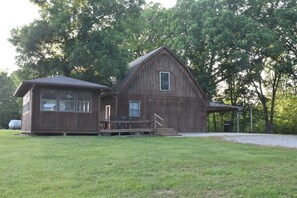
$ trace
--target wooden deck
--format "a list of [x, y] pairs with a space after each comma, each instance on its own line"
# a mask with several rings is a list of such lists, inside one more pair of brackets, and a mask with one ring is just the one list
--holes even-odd
[[153, 135], [154, 133], [154, 129], [150, 128], [134, 128], [132, 129], [101, 129], [99, 133], [100, 136], [105, 136], [120, 135], [118, 136], [125, 135], [132, 135], [136, 136], [141, 135]]
[[154, 130], [152, 126], [152, 121], [148, 120], [112, 120], [110, 121], [100, 121], [101, 125], [101, 129], [100, 130], [99, 135], [104, 136], [108, 136], [117, 135], [121, 136], [122, 135], [152, 135], [154, 134]]
[[178, 135], [178, 134], [175, 128], [164, 128], [165, 125], [163, 117], [162, 119], [158, 114], [154, 114], [154, 121], [146, 120], [117, 120], [105, 121], [101, 121], [101, 128], [99, 134], [100, 136], [125, 135], [132, 135], [136, 136], [141, 135], [154, 135], [167, 136], [171, 136]]
[[[67, 130], [59, 131], [32, 131], [33, 134], [63, 134], [64, 136], [69, 135], [88, 135], [111, 136], [115, 136], [130, 135], [134, 136], [147, 135], [153, 135], [168, 136], [177, 135], [176, 129], [172, 128], [164, 128], [164, 122], [162, 118], [158, 116], [158, 119], [154, 117], [154, 122], [149, 120], [122, 120], [104, 121], [100, 121], [101, 127], [101, 128], [98, 132], [97, 130], [91, 131], [65, 131]], [[157, 116], [156, 113], [155, 116]]]

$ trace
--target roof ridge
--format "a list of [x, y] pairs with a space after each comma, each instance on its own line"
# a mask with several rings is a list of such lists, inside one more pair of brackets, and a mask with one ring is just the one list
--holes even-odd
[[129, 69], [130, 68], [136, 65], [140, 64], [144, 61], [151, 57], [152, 56], [156, 53], [164, 48], [168, 48], [164, 45], [162, 45], [162, 46], [151, 51], [146, 54], [143, 55], [132, 61], [127, 65], [129, 65]]

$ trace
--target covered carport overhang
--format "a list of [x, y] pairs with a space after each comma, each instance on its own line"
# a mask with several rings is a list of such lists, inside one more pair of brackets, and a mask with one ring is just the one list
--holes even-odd
[[208, 114], [213, 113], [219, 113], [223, 116], [224, 113], [232, 112], [236, 112], [237, 122], [237, 132], [239, 132], [240, 131], [239, 126], [239, 117], [243, 108], [243, 107], [238, 106], [230, 105], [219, 103], [213, 102], [209, 102], [208, 106], [207, 107], [207, 112]]
[[243, 108], [239, 106], [236, 106], [224, 104], [213, 102], [209, 102], [208, 106], [207, 107], [207, 113], [218, 113], [233, 112], [231, 111], [237, 112], [242, 111]]

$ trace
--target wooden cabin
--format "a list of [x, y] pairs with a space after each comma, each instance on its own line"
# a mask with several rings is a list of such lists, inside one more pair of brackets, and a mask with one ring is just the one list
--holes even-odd
[[88, 82], [62, 76], [54, 76], [56, 77], [42, 78], [23, 81], [16, 91], [14, 95], [18, 97], [23, 97], [22, 122], [22, 132], [36, 134], [57, 134], [61, 133], [65, 134], [69, 133], [73, 134], [77, 133], [82, 134], [84, 133], [89, 134], [98, 134], [100, 130], [99, 124], [100, 116], [100, 95], [104, 90], [108, 90], [109, 88], [103, 85]]
[[[207, 107], [208, 103], [207, 98], [189, 70], [168, 47], [162, 46], [137, 59], [129, 64], [129, 69], [125, 77], [117, 82], [111, 90], [102, 95], [101, 100], [101, 118], [104, 118], [107, 124], [111, 120], [130, 120], [142, 122], [152, 121], [160, 117], [159, 123], [163, 124], [162, 128], [169, 128], [174, 129], [179, 132], [202, 132], [207, 130]], [[105, 125], [105, 128], [110, 128], [110, 125]]]

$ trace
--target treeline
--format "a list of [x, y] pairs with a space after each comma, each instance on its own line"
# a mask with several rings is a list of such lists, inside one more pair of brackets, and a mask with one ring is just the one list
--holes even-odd
[[124, 0], [112, 1], [88, 0], [84, 1], [70, 0], [49, 0], [39, 1], [31, 1], [40, 7], [40, 18], [26, 26], [13, 29], [10, 40], [16, 48], [18, 53], [17, 61], [20, 68], [15, 74], [21, 79], [27, 79], [52, 75], [66, 75], [89, 81], [111, 85], [113, 78], [119, 78], [125, 74], [128, 62], [164, 44], [170, 47], [187, 64], [202, 87], [210, 100], [223, 102], [233, 105], [240, 105], [246, 107], [241, 117], [244, 131], [248, 131], [248, 113], [250, 105], [254, 108], [255, 118], [255, 127], [254, 131], [272, 133], [297, 133], [295, 110], [297, 74], [296, 68], [297, 42], [297, 1], [291, 0], [178, 0], [175, 7], [168, 9], [163, 8], [160, 4], [145, 5], [144, 0]]
[[20, 82], [15, 75], [12, 75], [8, 76], [8, 74], [0, 71], [0, 129], [7, 128], [8, 128], [8, 124], [10, 120], [15, 119], [21, 119], [21, 113], [22, 99], [13, 97], [13, 94], [16, 88], [17, 88], [17, 84]]

